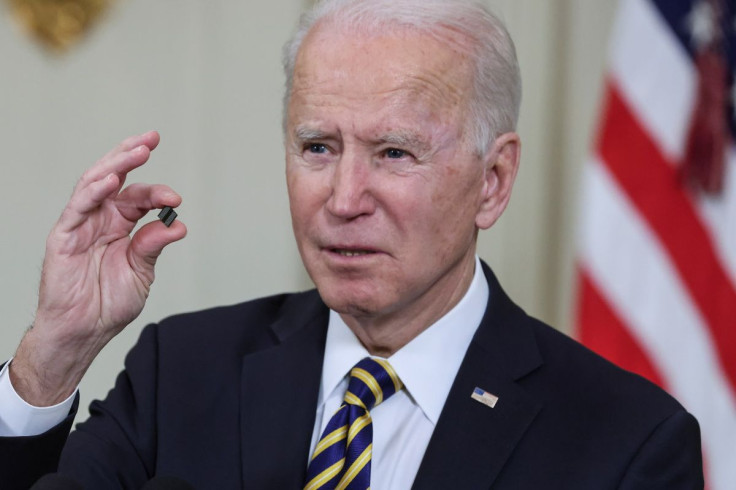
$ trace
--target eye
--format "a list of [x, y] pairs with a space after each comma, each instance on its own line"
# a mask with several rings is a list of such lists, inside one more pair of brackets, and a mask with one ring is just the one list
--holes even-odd
[[306, 150], [311, 153], [316, 154], [322, 154], [327, 153], [328, 149], [327, 148], [324, 144], [316, 143], [312, 143], [307, 145]]
[[390, 148], [385, 151], [385, 154], [387, 158], [392, 159], [399, 159], [403, 158], [408, 155], [406, 151], [394, 148]]

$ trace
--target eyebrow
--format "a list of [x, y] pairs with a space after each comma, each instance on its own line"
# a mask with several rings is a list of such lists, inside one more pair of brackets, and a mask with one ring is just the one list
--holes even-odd
[[328, 134], [321, 130], [308, 127], [304, 126], [298, 126], [294, 131], [294, 135], [297, 140], [304, 141], [317, 140], [326, 138]]
[[425, 140], [418, 134], [412, 131], [392, 131], [378, 137], [377, 140], [378, 142], [401, 147], [417, 148], [422, 150], [426, 150], [430, 147]]

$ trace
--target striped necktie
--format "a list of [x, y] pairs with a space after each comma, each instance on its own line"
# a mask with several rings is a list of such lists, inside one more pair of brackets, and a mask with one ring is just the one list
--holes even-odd
[[303, 490], [331, 490], [356, 489], [365, 490], [370, 487], [370, 475], [372, 448], [372, 423], [369, 411], [403, 387], [396, 373], [386, 360], [372, 358], [364, 358], [353, 367], [350, 373], [349, 385], [342, 404], [329, 421], [316, 447], [307, 471], [307, 483]]

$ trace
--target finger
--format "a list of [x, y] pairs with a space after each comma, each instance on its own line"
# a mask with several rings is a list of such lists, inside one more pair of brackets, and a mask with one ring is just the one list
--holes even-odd
[[166, 185], [153, 185], [137, 183], [127, 187], [120, 193], [116, 199], [116, 205], [122, 216], [131, 221], [137, 221], [152, 209], [162, 208], [166, 206], [175, 207], [179, 206], [182, 201], [182, 197]]
[[62, 215], [64, 222], [62, 226], [68, 229], [72, 229], [85, 219], [89, 213], [98, 208], [105, 199], [112, 197], [122, 186], [128, 172], [138, 167], [147, 161], [150, 155], [150, 150], [145, 146], [138, 146], [132, 150], [118, 154], [90, 169], [85, 173], [75, 187], [67, 207]]
[[151, 150], [154, 150], [158, 145], [160, 141], [160, 135], [157, 131], [153, 130], [140, 134], [138, 137], [140, 142], [133, 141], [129, 142], [125, 141], [120, 145], [122, 149], [126, 149], [133, 148], [142, 144], [146, 146]]
[[111, 173], [116, 173], [120, 180], [120, 186], [124, 182], [127, 173], [147, 162], [150, 157], [151, 149], [145, 145], [139, 145], [134, 148], [118, 152], [111, 152], [100, 160], [92, 167], [85, 172], [76, 187], [82, 187], [105, 177]]
[[131, 241], [128, 251], [128, 259], [133, 270], [145, 275], [152, 281], [151, 273], [157, 259], [166, 246], [185, 237], [187, 232], [186, 226], [182, 222], [177, 220], [172, 223], [169, 228], [159, 221], [152, 222], [145, 225], [135, 233]]
[[103, 157], [104, 158], [117, 153], [128, 151], [142, 145], [147, 147], [152, 151], [157, 147], [160, 141], [160, 134], [156, 131], [150, 131], [138, 135], [134, 135], [127, 138], [120, 143]]
[[99, 207], [105, 200], [117, 193], [120, 183], [118, 176], [113, 173], [108, 175], [103, 179], [91, 183], [85, 187], [75, 190], [67, 206], [64, 210], [58, 224], [61, 231], [71, 231], [85, 221], [90, 213]]

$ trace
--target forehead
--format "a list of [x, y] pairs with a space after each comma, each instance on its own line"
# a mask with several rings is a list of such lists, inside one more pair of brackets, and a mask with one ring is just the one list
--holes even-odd
[[471, 93], [472, 73], [467, 50], [461, 49], [457, 43], [445, 42], [428, 34], [406, 29], [387, 27], [387, 33], [355, 34], [330, 26], [317, 25], [307, 36], [298, 54], [295, 65], [289, 110], [289, 121], [309, 109], [345, 109], [357, 113], [384, 113], [398, 108], [405, 114], [433, 118], [450, 118], [466, 107]]

